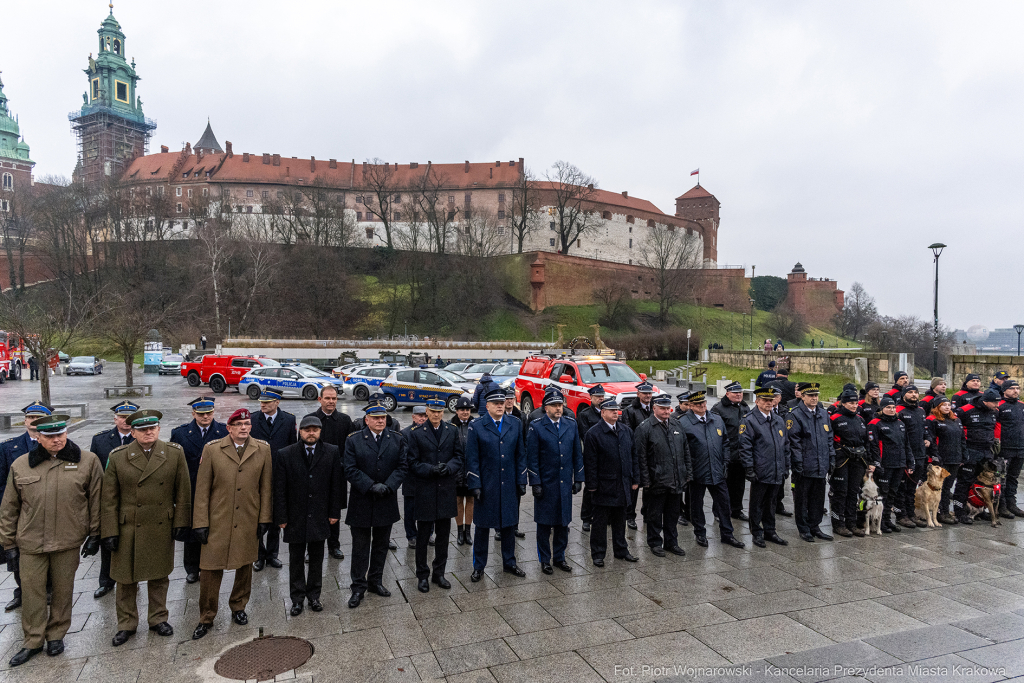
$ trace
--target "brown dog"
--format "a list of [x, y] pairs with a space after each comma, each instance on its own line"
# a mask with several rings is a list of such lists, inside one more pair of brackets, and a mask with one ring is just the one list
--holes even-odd
[[933, 528], [942, 526], [936, 519], [941, 497], [943, 482], [951, 474], [945, 469], [936, 465], [929, 465], [927, 469], [927, 479], [918, 486], [915, 495], [915, 510], [917, 518], [927, 522], [928, 527]]
[[987, 509], [991, 517], [991, 527], [1001, 526], [996, 510], [1002, 478], [995, 465], [990, 459], [984, 459], [979, 464], [980, 470], [975, 482], [971, 487], [967, 500], [969, 515], [972, 520], [983, 510]]

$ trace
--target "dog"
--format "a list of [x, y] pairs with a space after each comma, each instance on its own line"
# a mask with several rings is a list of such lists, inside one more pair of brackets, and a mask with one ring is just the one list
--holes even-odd
[[927, 479], [918, 486], [915, 495], [915, 511], [917, 518], [927, 522], [928, 527], [933, 528], [942, 526], [936, 519], [941, 497], [943, 482], [950, 474], [946, 469], [936, 465], [928, 465], [927, 470]]
[[969, 517], [973, 520], [980, 512], [987, 509], [991, 519], [991, 527], [1002, 526], [996, 511], [1001, 493], [1002, 476], [999, 471], [996, 464], [991, 459], [985, 458], [979, 464], [979, 472], [975, 482], [971, 487], [968, 494], [967, 503]]
[[883, 512], [883, 497], [879, 495], [877, 486], [870, 474], [866, 474], [864, 479], [859, 497], [862, 508], [866, 512], [867, 522], [866, 535], [870, 535], [873, 530], [876, 534], [881, 535], [881, 524]]

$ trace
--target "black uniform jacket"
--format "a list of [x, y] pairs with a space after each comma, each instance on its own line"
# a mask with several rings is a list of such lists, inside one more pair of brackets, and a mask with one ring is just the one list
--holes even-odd
[[[464, 447], [458, 427], [448, 422], [441, 422], [436, 431], [428, 421], [411, 432], [408, 438], [409, 479], [415, 480], [415, 520], [432, 521], [452, 518], [457, 514], [456, 493], [456, 481], [464, 467]], [[447, 465], [450, 474], [439, 476], [432, 469], [441, 462]]]
[[170, 441], [179, 444], [184, 450], [191, 482], [193, 499], [195, 494], [196, 480], [203, 450], [208, 443], [224, 438], [228, 433], [225, 425], [215, 420], [210, 424], [204, 437], [201, 429], [194, 419], [190, 422], [173, 429]]
[[841, 405], [831, 416], [833, 445], [835, 450], [837, 467], [843, 467], [848, 460], [866, 467], [869, 463], [867, 452], [867, 429], [865, 421], [856, 411], [851, 412]]
[[914, 457], [908, 445], [906, 430], [905, 424], [894, 415], [890, 416], [880, 412], [869, 424], [868, 429], [869, 452], [875, 466], [887, 469], [900, 468], [914, 468]]
[[997, 425], [995, 429], [995, 437], [1000, 439], [1002, 449], [1024, 449], [1024, 405], [1017, 399], [1004, 398], [999, 404], [998, 410]]
[[315, 444], [312, 460], [307, 461], [306, 444], [301, 442], [288, 446], [281, 450], [273, 464], [274, 511], [274, 524], [287, 524], [283, 533], [285, 543], [302, 543], [324, 541], [329, 535], [329, 519], [339, 519], [341, 509], [346, 507], [346, 490], [341, 456], [338, 447], [321, 440]]
[[740, 451], [739, 460], [745, 470], [753, 469], [756, 482], [773, 485], [782, 485], [789, 474], [791, 463], [789, 442], [785, 432], [785, 421], [776, 413], [769, 413], [767, 418], [756, 408], [746, 416], [741, 424], [739, 437]]
[[726, 396], [708, 411], [715, 414], [721, 418], [725, 425], [727, 439], [729, 446], [730, 456], [733, 460], [738, 457], [739, 449], [739, 427], [742, 421], [750, 412], [750, 408], [746, 402], [742, 401], [735, 403], [731, 401]]
[[925, 422], [926, 414], [918, 402], [912, 404], [901, 398], [897, 405], [897, 417], [903, 421], [907, 429], [908, 445], [916, 460], [922, 460], [926, 458], [924, 442], [925, 438]]
[[266, 417], [262, 412], [251, 412], [251, 419], [252, 427], [250, 436], [265, 441], [270, 445], [272, 457], [275, 461], [280, 450], [298, 441], [295, 416], [278, 408], [271, 428]]
[[[406, 439], [399, 433], [385, 428], [376, 440], [367, 426], [347, 438], [343, 457], [345, 477], [352, 485], [345, 524], [358, 527], [378, 527], [393, 524], [401, 519], [397, 499], [398, 488], [407, 476], [408, 462]], [[380, 498], [369, 492], [374, 483], [383, 483], [389, 488], [389, 492]]]
[[353, 430], [353, 420], [346, 414], [336, 410], [329, 416], [321, 408], [311, 414], [321, 420], [322, 426], [320, 439], [328, 444], [343, 447], [346, 438]]
[[633, 434], [634, 448], [637, 454], [638, 476], [640, 486], [656, 491], [661, 490], [682, 493], [686, 484], [690, 481], [692, 469], [689, 450], [686, 437], [677, 421], [668, 419], [663, 423], [653, 416], [639, 425]]
[[829, 415], [821, 404], [816, 405], [812, 413], [802, 402], [785, 417], [790, 447], [792, 471], [804, 477], [813, 478], [825, 478], [835, 463], [835, 455]]
[[706, 420], [702, 423], [699, 416], [691, 411], [678, 418], [677, 422], [686, 434], [693, 470], [692, 477], [693, 481], [707, 485], [716, 485], [726, 481], [726, 465], [732, 458], [725, 432], [726, 427], [721, 417], [708, 410], [705, 415]]
[[606, 422], [602, 421], [589, 430], [583, 441], [584, 478], [588, 489], [592, 492], [592, 501], [594, 505], [615, 507], [624, 507], [630, 502], [632, 485], [637, 484], [638, 463], [633, 443], [633, 435], [626, 425], [618, 422], [613, 430]]
[[966, 453], [966, 443], [963, 425], [954, 412], [949, 415], [947, 419], [941, 420], [930, 414], [925, 422], [926, 432], [926, 437], [931, 444], [927, 450], [931, 463], [941, 466], [959, 464], [963, 463]]
[[92, 437], [90, 449], [99, 458], [100, 462], [104, 469], [106, 468], [110, 452], [115, 449], [128, 444], [135, 440], [130, 434], [123, 444], [120, 435], [116, 427], [113, 428], [99, 433]]

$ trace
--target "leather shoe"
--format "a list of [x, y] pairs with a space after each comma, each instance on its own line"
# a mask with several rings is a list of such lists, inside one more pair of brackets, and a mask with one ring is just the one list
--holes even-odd
[[15, 597], [6, 604], [5, 609], [6, 612], [12, 611], [21, 607], [22, 601], [20, 595]]
[[170, 624], [166, 622], [161, 622], [157, 624], [149, 627], [149, 630], [156, 632], [160, 636], [168, 637], [173, 635], [174, 631]]
[[603, 559], [599, 558], [595, 559], [591, 559], [594, 566], [599, 567], [604, 567], [605, 563]]
[[381, 597], [391, 597], [391, 592], [381, 584], [377, 584], [375, 585], [369, 585], [367, 589], [369, 591], [376, 594]]
[[518, 538], [525, 538], [525, 533], [517, 529], [514, 531], [514, 535]]
[[582, 526], [582, 532], [590, 532], [591, 530], [591, 523], [589, 522], [584, 522]]
[[202, 638], [210, 631], [211, 625], [209, 624], [199, 623], [194, 630], [192, 637], [193, 640], [197, 640]]
[[855, 527], [851, 529], [848, 526], [848, 529], [854, 537], [860, 537], [862, 538], [866, 536], [865, 530], [859, 527]]
[[664, 549], [661, 547], [651, 547], [651, 552], [656, 556], [661, 557], [665, 557], [666, 554]]
[[741, 549], [745, 547], [745, 543], [739, 540], [732, 536], [729, 536], [721, 539], [721, 541], [724, 544], [729, 545], [733, 547]]
[[472, 583], [479, 582], [482, 578], [484, 576], [484, 572], [481, 570], [474, 570], [470, 578]]
[[246, 612], [243, 610], [237, 610], [232, 613], [232, 617], [234, 622], [239, 625], [247, 625], [248, 619]]
[[276, 557], [271, 557], [266, 559], [266, 564], [276, 569], [281, 569], [283, 566], [282, 562]]
[[675, 555], [680, 556], [685, 556], [685, 552], [682, 548], [677, 545], [667, 548], [667, 551]]
[[816, 529], [811, 532], [813, 536], [819, 539], [827, 541], [833, 541], [834, 537], [824, 532], [819, 529]]
[[311, 611], [315, 612], [319, 612], [323, 611], [323, 605], [319, 599], [309, 599], [309, 604]]
[[418, 585], [417, 587], [420, 592], [425, 593], [429, 592], [430, 588], [429, 587], [429, 580], [425, 578], [418, 580]]
[[432, 578], [432, 582], [437, 585], [443, 589], [451, 589], [451, 584], [443, 575], [437, 575]]
[[300, 602], [293, 602], [290, 611], [290, 616], [295, 617], [301, 615], [304, 610], [304, 605]]
[[353, 608], [358, 607], [362, 600], [364, 595], [363, 591], [353, 591], [351, 596], [347, 603], [349, 608]]
[[844, 537], [853, 537], [852, 531], [846, 527], [834, 527], [834, 533]]
[[696, 536], [695, 539], [696, 543], [701, 547], [706, 548], [708, 547], [708, 542], [706, 536]]
[[115, 634], [112, 640], [112, 645], [115, 647], [120, 646], [126, 643], [130, 637], [136, 633], [136, 631], [120, 630]]
[[627, 520], [626, 524], [629, 529], [633, 530], [637, 530], [638, 528], [637, 524], [635, 520]]
[[417, 542], [416, 538], [412, 538], [408, 539], [408, 548], [411, 549], [415, 549], [417, 544]]
[[191, 584], [197, 583], [199, 580], [199, 573], [189, 573], [186, 577], [186, 583]]
[[343, 560], [345, 556], [340, 547], [336, 548], [330, 550], [329, 553], [330, 557], [337, 560]]
[[395, 551], [399, 548], [394, 540], [389, 540], [389, 550]]
[[266, 562], [265, 560], [258, 560], [253, 563], [253, 572], [260, 572], [265, 568]]
[[766, 548], [766, 543], [762, 535], [754, 535], [752, 540], [754, 545], [760, 548]]
[[430, 538], [428, 540], [428, 545], [432, 547], [435, 546], [436, 540], [436, 535], [432, 534]]
[[681, 515], [678, 519], [678, 525], [686, 527], [690, 524], [689, 520], [682, 516]]
[[784, 546], [788, 546], [788, 541], [782, 538], [776, 533], [772, 533], [767, 535], [766, 534], [766, 539], [776, 544]]
[[553, 574], [553, 568], [550, 564], [546, 564], [546, 563], [541, 565], [542, 572], [545, 574], [549, 575]]
[[554, 566], [565, 572], [572, 572], [572, 566], [567, 563], [567, 562], [563, 560], [561, 561], [553, 561]]
[[740, 511], [732, 513], [731, 516], [733, 519], [737, 519], [743, 521], [749, 521], [748, 514], [741, 510]]
[[814, 536], [809, 532], [801, 532], [800, 537], [803, 541], [813, 543], [814, 541]]
[[43, 647], [29, 649], [23, 648], [10, 659], [9, 664], [12, 667], [20, 666], [25, 663], [34, 656], [42, 652]]
[[109, 593], [114, 589], [114, 585], [101, 585], [94, 591], [93, 595], [94, 599], [98, 599], [103, 597]]
[[638, 558], [628, 553], [621, 557], [616, 557], [616, 559], [620, 559], [629, 562], [638, 562]]
[[503, 566], [503, 572], [511, 574], [521, 578], [526, 576], [525, 571], [521, 569], [518, 565], [511, 565], [509, 566]]
[[780, 508], [776, 510], [776, 515], [779, 515], [785, 517], [792, 517], [793, 513], [789, 511], [788, 511], [784, 508]]
[[62, 638], [57, 640], [47, 641], [46, 646], [46, 651], [48, 656], [57, 656], [64, 652], [65, 648]]
[[1024, 517], [1024, 511], [1015, 504], [1008, 504], [1006, 509], [1016, 517]]
[[496, 530], [495, 529], [494, 538], [496, 542], [501, 540], [501, 536], [500, 531]]

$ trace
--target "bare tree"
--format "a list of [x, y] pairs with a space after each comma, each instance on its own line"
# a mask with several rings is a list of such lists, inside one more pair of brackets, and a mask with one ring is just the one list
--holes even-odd
[[400, 194], [396, 179], [397, 165], [394, 167], [378, 158], [363, 163], [362, 185], [369, 190], [370, 194], [364, 196], [364, 204], [367, 210], [379, 218], [384, 230], [386, 246], [390, 249], [394, 247], [392, 215], [393, 207], [396, 202], [396, 195]]
[[120, 354], [124, 364], [126, 386], [132, 387], [135, 355], [143, 351], [145, 341], [150, 330], [172, 323], [179, 311], [183, 311], [188, 298], [179, 298], [174, 301], [155, 302], [144, 292], [134, 289], [108, 287], [103, 291], [101, 312], [94, 317], [94, 332]]
[[31, 189], [18, 186], [13, 190], [0, 192], [0, 236], [3, 240], [7, 260], [10, 288], [25, 290], [25, 257], [26, 245], [32, 234], [33, 195]]
[[633, 318], [636, 312], [636, 306], [629, 288], [622, 284], [616, 283], [610, 283], [595, 289], [593, 293], [594, 299], [604, 307], [603, 315], [599, 317], [599, 322], [602, 326], [619, 329], [633, 327]]
[[441, 255], [449, 251], [449, 242], [455, 231], [455, 224], [463, 209], [457, 204], [455, 192], [452, 188], [453, 184], [446, 174], [438, 172], [432, 164], [427, 169], [414, 189], [414, 211], [421, 212], [430, 235], [430, 250]]
[[589, 204], [595, 196], [596, 180], [571, 163], [559, 160], [544, 174], [553, 195], [553, 204], [552, 209], [555, 220], [557, 234], [562, 253], [567, 255], [572, 244], [588, 233], [596, 229], [598, 216]]
[[506, 218], [508, 226], [517, 244], [518, 253], [523, 253], [524, 243], [529, 236], [537, 231], [541, 224], [541, 218], [538, 212], [539, 206], [539, 193], [535, 178], [530, 170], [520, 166], [521, 171], [515, 184], [512, 188], [510, 200], [506, 209]]
[[505, 238], [498, 230], [503, 227], [503, 221], [499, 221], [491, 211], [474, 211], [469, 218], [462, 219], [457, 232], [457, 253], [467, 256], [482, 258], [487, 258], [505, 253]]
[[221, 269], [231, 255], [234, 245], [231, 234], [230, 224], [217, 217], [195, 222], [192, 229], [192, 237], [198, 241], [202, 247], [203, 263], [203, 269], [207, 275], [202, 279], [209, 281], [212, 289], [215, 320], [215, 327], [218, 338], [222, 337], [221, 320], [221, 294], [220, 285]]
[[844, 299], [844, 308], [835, 317], [834, 321], [839, 334], [856, 340], [874, 322], [878, 319], [878, 313], [875, 303], [874, 298], [869, 295], [861, 283], [854, 282]]
[[699, 279], [702, 256], [702, 245], [695, 235], [681, 228], [670, 227], [648, 228], [639, 245], [639, 263], [648, 270], [653, 281], [659, 306], [658, 320], [661, 325], [668, 325], [671, 307], [682, 301]]
[[783, 302], [772, 311], [767, 320], [767, 326], [769, 330], [776, 339], [783, 339], [795, 341], [803, 339], [808, 334], [808, 326], [803, 316], [794, 309], [790, 304]]

